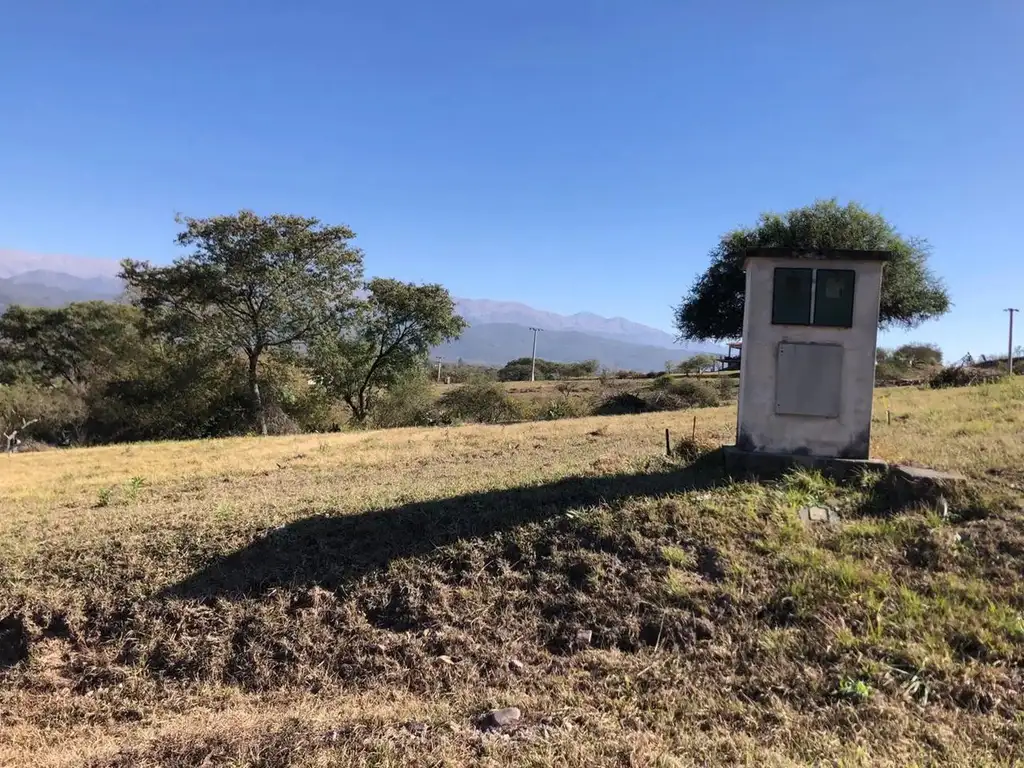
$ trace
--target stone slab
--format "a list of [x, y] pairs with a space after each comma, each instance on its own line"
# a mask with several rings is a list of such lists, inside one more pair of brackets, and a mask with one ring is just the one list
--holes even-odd
[[799, 510], [798, 515], [801, 520], [806, 523], [836, 523], [840, 521], [840, 517], [836, 511], [828, 507], [820, 506], [807, 506]]

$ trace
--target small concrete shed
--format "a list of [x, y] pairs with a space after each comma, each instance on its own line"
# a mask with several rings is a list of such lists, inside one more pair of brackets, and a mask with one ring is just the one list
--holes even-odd
[[741, 371], [736, 450], [750, 452], [867, 460], [869, 452], [877, 334], [883, 265], [892, 257], [887, 251], [849, 250], [806, 251], [788, 248], [754, 248], [736, 256], [745, 260], [746, 281], [743, 329], [743, 363]]

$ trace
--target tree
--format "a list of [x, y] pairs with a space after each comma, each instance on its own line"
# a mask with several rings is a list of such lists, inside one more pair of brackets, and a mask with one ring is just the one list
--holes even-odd
[[878, 249], [892, 251], [893, 259], [884, 266], [879, 324], [882, 329], [894, 327], [913, 328], [926, 320], [946, 314], [952, 304], [942, 282], [926, 267], [931, 248], [924, 239], [903, 237], [881, 214], [870, 213], [854, 202], [842, 207], [833, 199], [817, 201], [811, 206], [792, 210], [784, 214], [763, 213], [755, 227], [725, 233], [710, 254], [711, 264], [695, 281], [688, 294], [675, 309], [675, 324], [681, 340], [718, 341], [741, 337], [745, 284], [742, 250], [751, 247], [790, 247], [806, 249]]
[[184, 229], [177, 237], [177, 244], [195, 249], [166, 268], [132, 260], [123, 261], [121, 276], [128, 285], [136, 303], [173, 338], [184, 339], [219, 351], [244, 353], [247, 363], [247, 386], [258, 427], [264, 436], [268, 431], [259, 382], [260, 360], [271, 349], [286, 350], [311, 339], [332, 316], [338, 316], [351, 301], [362, 272], [362, 252], [348, 243], [356, 235], [346, 226], [326, 226], [314, 218], [279, 214], [263, 217], [244, 209], [236, 214], [200, 219], [178, 217]]
[[551, 377], [553, 363], [539, 358], [535, 362], [529, 357], [521, 357], [507, 362], [504, 366], [497, 371], [497, 380], [502, 381], [530, 381], [532, 369], [535, 380], [545, 380]]
[[899, 347], [892, 354], [892, 358], [899, 364], [907, 368], [922, 368], [938, 366], [943, 363], [943, 355], [940, 348], [932, 344], [924, 344], [910, 343]]
[[715, 364], [717, 360], [715, 356], [709, 353], [698, 353], [682, 361], [677, 368], [680, 372], [689, 375], [694, 373], [698, 374], [713, 370]]
[[4, 369], [0, 372], [0, 380], [25, 380], [40, 384], [64, 383], [80, 390], [86, 389], [96, 380], [110, 377], [134, 360], [142, 344], [140, 332], [141, 317], [138, 310], [130, 306], [101, 301], [71, 303], [58, 309], [11, 306], [0, 317], [0, 360]]
[[454, 301], [443, 287], [435, 284], [419, 285], [376, 277], [364, 285], [368, 295], [351, 314], [338, 316], [328, 332], [318, 336], [310, 348], [309, 361], [314, 377], [330, 395], [342, 399], [351, 409], [353, 420], [361, 424], [366, 420], [379, 393], [397, 382], [412, 370], [423, 366], [431, 347], [458, 337], [467, 324], [456, 314]]

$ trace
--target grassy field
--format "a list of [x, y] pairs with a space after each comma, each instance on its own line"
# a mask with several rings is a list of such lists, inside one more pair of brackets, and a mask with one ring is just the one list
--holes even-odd
[[[715, 454], [664, 456], [664, 429], [688, 439], [696, 414], [698, 444], [710, 446], [732, 441], [736, 411], [726, 408], [509, 425], [107, 447], [0, 456], [0, 765], [176, 766], [481, 765], [578, 766], [1013, 764], [1024, 760], [1024, 381], [954, 390], [885, 390], [877, 399], [872, 452], [880, 458], [960, 471], [970, 480], [948, 494], [948, 516], [927, 501], [897, 496], [888, 479], [868, 475], [841, 486], [807, 472], [760, 484], [726, 477]], [[837, 508], [841, 523], [806, 526], [796, 512], [812, 502]], [[475, 718], [506, 705], [522, 710], [517, 724], [488, 731]]]

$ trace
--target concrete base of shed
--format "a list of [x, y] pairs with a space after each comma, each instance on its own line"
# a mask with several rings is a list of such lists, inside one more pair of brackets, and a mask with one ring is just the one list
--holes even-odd
[[816, 470], [836, 479], [845, 479], [865, 471], [886, 472], [890, 468], [886, 462], [875, 459], [846, 459], [808, 455], [745, 451], [734, 446], [723, 446], [723, 452], [726, 470], [731, 474], [764, 477], [778, 476], [793, 468], [799, 467]]

